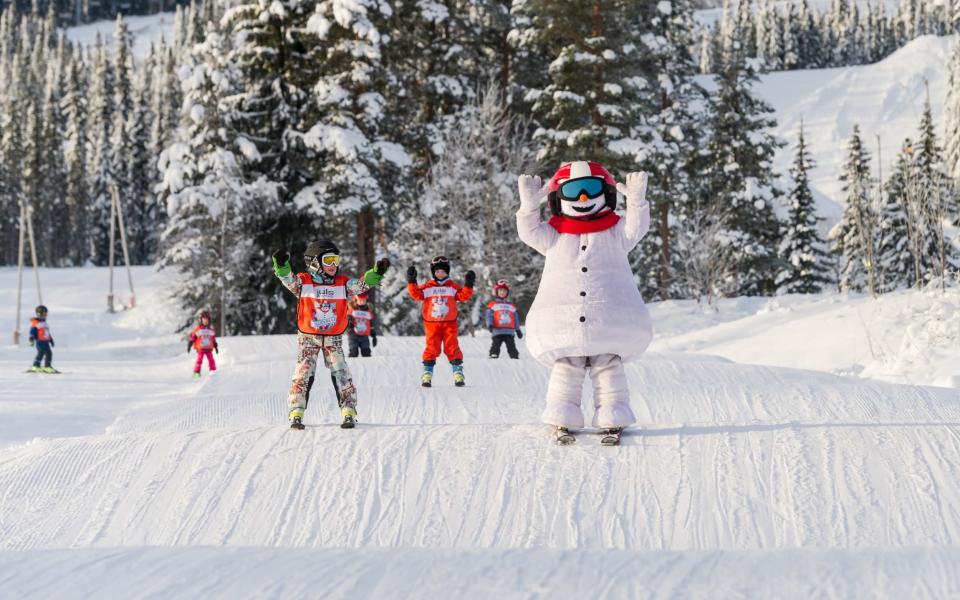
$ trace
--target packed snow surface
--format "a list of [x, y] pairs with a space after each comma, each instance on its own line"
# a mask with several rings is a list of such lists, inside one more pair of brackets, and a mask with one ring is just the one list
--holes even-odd
[[[132, 53], [135, 59], [142, 60], [148, 56], [151, 44], [159, 45], [162, 40], [169, 44], [173, 41], [174, 12], [165, 12], [151, 15], [131, 16], [123, 17], [130, 33], [133, 44]], [[105, 45], [112, 50], [114, 46], [114, 36], [116, 32], [116, 20], [102, 20], [83, 25], [67, 28], [66, 33], [69, 40], [84, 46], [93, 46], [99, 33]]]
[[[523, 350], [519, 360], [485, 358], [488, 338], [465, 339], [467, 388], [454, 388], [446, 364], [439, 364], [433, 390], [418, 387], [420, 339], [382, 337], [374, 358], [349, 361], [359, 390], [359, 427], [341, 431], [332, 389], [319, 374], [302, 433], [286, 429], [286, 392], [296, 353], [294, 336], [221, 338], [218, 374], [190, 379], [192, 361], [165, 300], [165, 276], [140, 267], [134, 271], [138, 308], [113, 315], [105, 314], [106, 269], [43, 270], [59, 375], [24, 374], [32, 349], [5, 345], [0, 355], [0, 596], [22, 598], [125, 597], [365, 597], [562, 598], [726, 597], [939, 598], [960, 590], [960, 396], [952, 388], [906, 385], [835, 374], [860, 348], [832, 348], [833, 365], [814, 364], [806, 338], [856, 330], [852, 313], [880, 316], [871, 299], [833, 296], [732, 301], [706, 313], [693, 303], [654, 304], [655, 350], [627, 368], [640, 427], [626, 434], [622, 448], [601, 448], [597, 436], [584, 432], [574, 447], [556, 448], [538, 420], [548, 373]], [[14, 324], [15, 269], [0, 269], [0, 323]], [[931, 305], [956, 300], [948, 293], [922, 296]], [[27, 307], [36, 304], [34, 289], [27, 286]], [[770, 366], [778, 361], [815, 370]]]

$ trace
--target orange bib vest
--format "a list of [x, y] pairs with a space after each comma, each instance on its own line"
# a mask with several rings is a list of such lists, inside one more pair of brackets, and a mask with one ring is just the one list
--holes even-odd
[[316, 335], [340, 335], [346, 330], [348, 322], [348, 310], [346, 285], [349, 278], [343, 275], [336, 275], [332, 284], [316, 284], [309, 273], [297, 273], [301, 283], [297, 317], [299, 332]]
[[371, 335], [372, 328], [371, 324], [373, 317], [373, 313], [371, 310], [363, 309], [352, 309], [350, 313], [353, 319], [353, 333], [358, 336], [366, 337]]
[[212, 350], [214, 347], [215, 329], [211, 326], [204, 327], [201, 325], [197, 325], [193, 332], [194, 342], [194, 349], [198, 351], [207, 350]]
[[40, 341], [50, 341], [51, 339], [49, 328], [45, 320], [43, 321], [35, 318], [31, 320], [31, 327], [35, 327], [37, 330], [36, 340]]
[[516, 329], [517, 319], [517, 309], [515, 305], [509, 302], [495, 301], [491, 301], [486, 307], [492, 311], [492, 320], [494, 329]]
[[421, 289], [424, 296], [422, 308], [422, 316], [424, 321], [435, 322], [455, 321], [458, 317], [458, 312], [456, 296], [459, 289], [448, 282], [444, 284], [437, 284], [431, 282]]

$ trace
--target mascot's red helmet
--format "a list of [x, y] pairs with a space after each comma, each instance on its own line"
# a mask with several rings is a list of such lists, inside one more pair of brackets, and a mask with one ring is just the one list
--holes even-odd
[[553, 216], [562, 214], [560, 208], [560, 199], [559, 189], [561, 184], [568, 180], [590, 177], [602, 178], [604, 182], [604, 193], [606, 200], [606, 205], [609, 210], [615, 210], [617, 196], [616, 181], [612, 174], [599, 163], [591, 161], [576, 161], [562, 164], [549, 181], [548, 192], [548, 201]]

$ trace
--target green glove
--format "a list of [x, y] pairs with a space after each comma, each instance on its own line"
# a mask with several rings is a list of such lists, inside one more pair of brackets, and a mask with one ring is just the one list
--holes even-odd
[[280, 257], [284, 259], [282, 263], [279, 263], [277, 253], [272, 257], [274, 273], [279, 277], [284, 277], [289, 275], [292, 270], [289, 260], [289, 254]]
[[374, 287], [380, 284], [383, 279], [383, 275], [377, 272], [375, 268], [372, 268], [365, 272], [363, 276], [363, 280], [366, 285], [370, 287]]
[[384, 275], [390, 266], [390, 262], [388, 258], [378, 260], [374, 267], [367, 271], [364, 275], [364, 283], [371, 287], [378, 285], [382, 280]]

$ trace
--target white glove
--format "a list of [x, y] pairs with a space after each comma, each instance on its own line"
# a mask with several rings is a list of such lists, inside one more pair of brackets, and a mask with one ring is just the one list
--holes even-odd
[[617, 190], [624, 195], [628, 206], [640, 206], [646, 203], [646, 193], [648, 178], [648, 173], [644, 172], [629, 173], [626, 177], [626, 183], [617, 183]]
[[526, 212], [531, 212], [539, 209], [539, 206], [548, 195], [548, 184], [541, 185], [541, 178], [538, 176], [520, 175], [518, 179], [518, 187], [520, 199], [521, 209]]

